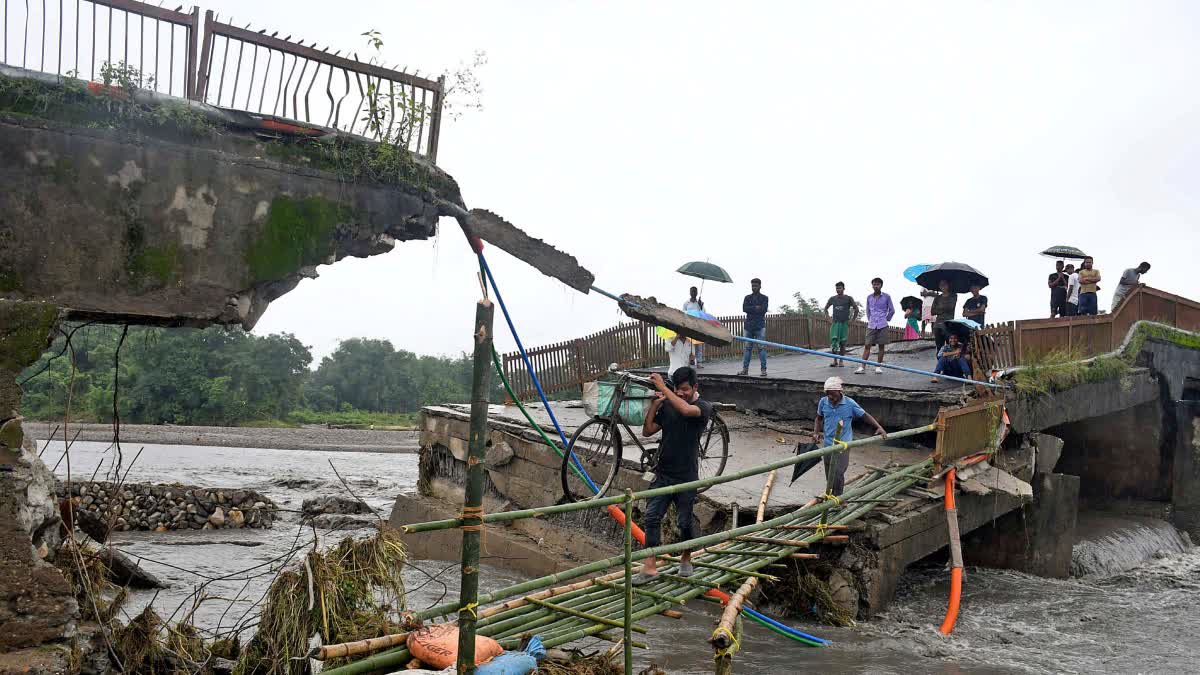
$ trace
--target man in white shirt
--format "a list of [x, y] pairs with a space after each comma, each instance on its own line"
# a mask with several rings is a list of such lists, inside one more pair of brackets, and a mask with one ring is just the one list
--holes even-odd
[[693, 358], [693, 346], [689, 339], [679, 335], [677, 335], [666, 342], [666, 348], [669, 358], [669, 364], [667, 374], [669, 378], [680, 368], [691, 365]]
[[1115, 312], [1128, 294], [1131, 291], [1140, 284], [1140, 276], [1148, 272], [1151, 266], [1148, 262], [1141, 262], [1138, 267], [1126, 269], [1119, 280], [1117, 288], [1114, 293], [1112, 302], [1111, 311]]
[[[693, 286], [689, 290], [690, 295], [689, 300], [685, 302], [682, 308], [685, 312], [690, 310], [703, 311], [704, 307], [703, 301], [698, 298], [698, 288]], [[694, 344], [695, 368], [702, 368], [703, 354], [704, 343], [698, 343]]]
[[1074, 316], [1078, 315], [1078, 305], [1080, 289], [1080, 283], [1079, 276], [1075, 269], [1074, 265], [1066, 265], [1064, 272], [1068, 274], [1067, 298], [1064, 316]]

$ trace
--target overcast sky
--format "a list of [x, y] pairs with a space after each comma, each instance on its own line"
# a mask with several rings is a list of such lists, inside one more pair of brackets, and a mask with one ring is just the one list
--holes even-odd
[[[1146, 258], [1155, 266], [1143, 281], [1183, 296], [1200, 297], [1195, 267], [1200, 201], [1199, 5], [1187, 2], [987, 3], [424, 2], [325, 2], [204, 0], [203, 8], [335, 48], [362, 49], [364, 30], [381, 30], [386, 60], [437, 74], [485, 50], [483, 107], [443, 126], [439, 164], [458, 180], [468, 206], [487, 208], [580, 258], [603, 288], [683, 303], [690, 280], [673, 272], [683, 261], [708, 259], [728, 269], [734, 285], [708, 284], [704, 296], [710, 312], [737, 313], [751, 277], [761, 277], [773, 309], [797, 291], [824, 299], [838, 279], [860, 300], [877, 274], [896, 298], [917, 290], [900, 275], [909, 264], [953, 260], [970, 263], [990, 275], [988, 322], [1047, 315], [1050, 262], [1036, 253], [1052, 244], [1071, 244], [1092, 253], [1106, 280], [1099, 301], [1106, 308], [1119, 271]], [[348, 336], [378, 337], [415, 352], [453, 354], [469, 349], [477, 270], [455, 222], [446, 218], [436, 241], [403, 243], [387, 256], [341, 260], [272, 305], [255, 332], [293, 332], [321, 358]], [[575, 293], [494, 248], [488, 257], [527, 346], [586, 334], [622, 319], [610, 300]], [[497, 338], [502, 351], [514, 344], [503, 332]]]

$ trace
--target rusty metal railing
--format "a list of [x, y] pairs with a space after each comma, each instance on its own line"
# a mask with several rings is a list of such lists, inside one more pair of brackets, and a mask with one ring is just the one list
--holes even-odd
[[280, 118], [331, 131], [335, 130], [397, 145], [436, 161], [445, 91], [445, 78], [431, 79], [368, 61], [286, 37], [221, 21], [209, 10], [202, 19], [200, 8], [170, 10], [135, 0], [3, 0], [3, 31], [0, 35], [0, 63], [31, 70], [140, 88], [263, 116]]
[[210, 10], [206, 12], [195, 98], [215, 106], [295, 120], [399, 145], [436, 160], [445, 87], [444, 77], [432, 80], [358, 59], [356, 54], [347, 55], [284, 38], [219, 21]]
[[948, 465], [960, 459], [980, 453], [991, 453], [995, 451], [1000, 437], [999, 433], [1003, 418], [1005, 402], [1003, 397], [994, 397], [956, 408], [944, 408], [939, 411], [936, 424], [937, 428], [937, 436], [933, 458], [938, 465]]
[[60, 75], [68, 75], [95, 80], [129, 78], [139, 87], [161, 93], [189, 98], [193, 95], [200, 16], [198, 7], [187, 12], [167, 9], [134, 0], [3, 0], [3, 36], [0, 45], [0, 61], [7, 65]]

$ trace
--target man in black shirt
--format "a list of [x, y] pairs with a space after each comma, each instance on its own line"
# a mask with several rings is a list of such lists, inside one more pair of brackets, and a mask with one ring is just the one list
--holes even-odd
[[1064, 270], [1064, 262], [1060, 260], [1056, 262], [1056, 272], [1049, 275], [1048, 282], [1048, 286], [1051, 291], [1050, 307], [1051, 315], [1050, 319], [1059, 316], [1066, 316], [1067, 290], [1069, 276]]
[[[647, 437], [662, 431], [654, 480], [650, 488], [664, 487], [697, 480], [701, 437], [712, 415], [712, 406], [700, 398], [696, 383], [696, 371], [690, 367], [680, 367], [671, 376], [675, 391], [669, 389], [657, 373], [650, 375], [659, 396], [652, 403], [641, 432]], [[661, 521], [672, 502], [676, 507], [676, 518], [681, 541], [694, 540], [693, 508], [697, 495], [695, 489], [649, 499], [644, 517], [645, 547], [651, 548], [661, 544]], [[642, 571], [633, 578], [634, 585], [643, 585], [654, 580], [657, 574], [655, 557], [644, 559]], [[689, 577], [694, 571], [691, 562], [691, 551], [682, 553], [678, 574]]]
[[977, 286], [971, 286], [970, 291], [972, 296], [965, 301], [963, 308], [963, 316], [976, 322], [982, 327], [985, 323], [985, 319], [988, 301], [987, 297], [980, 295], [981, 287]]

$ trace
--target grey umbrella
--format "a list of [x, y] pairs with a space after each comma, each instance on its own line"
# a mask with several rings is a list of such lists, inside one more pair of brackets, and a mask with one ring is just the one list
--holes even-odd
[[1057, 259], [1083, 259], [1089, 256], [1080, 249], [1074, 247], [1062, 245], [1057, 246], [1053, 246], [1041, 252], [1041, 255]]

